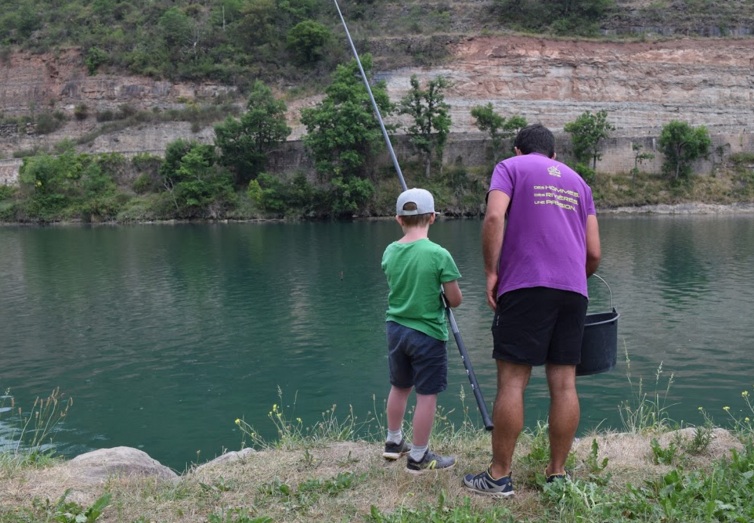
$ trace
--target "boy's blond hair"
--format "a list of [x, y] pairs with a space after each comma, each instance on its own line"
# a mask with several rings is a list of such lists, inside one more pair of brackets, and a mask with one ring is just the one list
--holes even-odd
[[[427, 214], [400, 216], [398, 217], [405, 226], [410, 227], [424, 226], [429, 224], [431, 220], [432, 213], [427, 213]], [[417, 205], [413, 202], [408, 202], [403, 206], [403, 210], [409, 211], [417, 209]]]

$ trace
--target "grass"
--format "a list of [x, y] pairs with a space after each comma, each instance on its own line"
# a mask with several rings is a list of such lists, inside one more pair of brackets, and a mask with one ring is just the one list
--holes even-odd
[[24, 411], [22, 407], [17, 406], [13, 397], [8, 389], [0, 399], [0, 413], [9, 413], [11, 429], [5, 434], [0, 442], [0, 466], [6, 470], [11, 470], [31, 465], [45, 465], [54, 461], [54, 447], [52, 440], [55, 429], [65, 418], [73, 403], [72, 398], [66, 396], [56, 387], [47, 398], [41, 398], [37, 397], [29, 411]]
[[711, 414], [702, 411], [703, 425], [680, 427], [668, 418], [665, 402], [672, 380], [660, 367], [654, 375], [654, 391], [647, 390], [642, 379], [632, 388], [634, 397], [622, 404], [625, 433], [595, 433], [575, 441], [567, 466], [572, 472], [572, 481], [546, 484], [542, 474], [548, 455], [547, 422], [543, 421], [521, 435], [514, 458], [514, 477], [517, 493], [511, 500], [494, 500], [472, 494], [461, 486], [461, 475], [483, 469], [490, 458], [490, 436], [467, 420], [455, 425], [440, 411], [432, 438], [433, 449], [456, 456], [459, 462], [452, 471], [434, 472], [417, 477], [405, 473], [403, 461], [387, 462], [380, 457], [385, 424], [378, 410], [359, 421], [350, 409], [336, 417], [337, 406], [327, 409], [316, 424], [306, 428], [295, 414], [295, 400], [278, 402], [269, 410], [269, 419], [278, 431], [275, 441], [260, 440], [255, 429], [240, 419], [235, 421], [245, 435], [240, 447], [250, 446], [257, 450], [237, 455], [235, 460], [215, 461], [193, 467], [174, 482], [142, 477], [112, 477], [103, 483], [91, 483], [70, 473], [64, 460], [10, 467], [0, 460], [0, 521], [10, 523], [43, 522], [195, 522], [226, 523], [322, 521], [354, 521], [387, 523], [527, 521], [532, 522], [569, 521], [589, 522], [616, 521], [751, 521], [754, 516], [754, 441], [750, 418], [754, 413], [748, 390], [741, 393], [743, 416], [733, 415], [729, 406], [723, 409], [730, 431], [714, 426]]

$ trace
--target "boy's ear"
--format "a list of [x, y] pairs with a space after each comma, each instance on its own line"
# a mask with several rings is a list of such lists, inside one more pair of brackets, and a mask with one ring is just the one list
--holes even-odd
[[432, 223], [433, 225], [435, 221], [437, 216], [435, 213], [432, 213], [430, 216], [430, 226]]
[[400, 216], [399, 215], [395, 215], [395, 219], [397, 223], [401, 226], [403, 226], [403, 224]]

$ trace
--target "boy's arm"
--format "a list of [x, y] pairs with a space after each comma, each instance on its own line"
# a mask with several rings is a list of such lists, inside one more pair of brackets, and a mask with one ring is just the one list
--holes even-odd
[[458, 279], [450, 282], [444, 283], [442, 284], [443, 290], [447, 304], [452, 308], [454, 308], [460, 305], [462, 301], [462, 293], [458, 284]]

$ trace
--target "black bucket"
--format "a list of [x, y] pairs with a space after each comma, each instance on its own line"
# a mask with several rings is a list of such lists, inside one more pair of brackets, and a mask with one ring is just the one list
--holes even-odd
[[582, 376], [606, 372], [611, 370], [615, 367], [617, 360], [617, 327], [619, 314], [614, 308], [609, 312], [587, 314], [585, 324], [581, 351], [581, 362], [576, 369], [576, 376]]
[[[576, 369], [576, 376], [582, 376], [596, 374], [610, 371], [615, 367], [617, 360], [617, 330], [619, 314], [613, 306], [612, 311], [599, 313], [587, 314], [585, 322], [581, 351], [581, 362]], [[597, 278], [607, 285], [610, 292], [610, 299], [612, 308], [612, 291], [603, 278], [595, 274]]]

